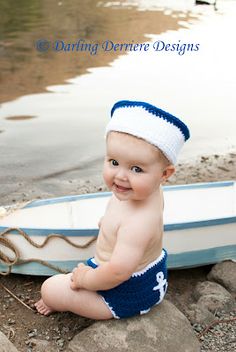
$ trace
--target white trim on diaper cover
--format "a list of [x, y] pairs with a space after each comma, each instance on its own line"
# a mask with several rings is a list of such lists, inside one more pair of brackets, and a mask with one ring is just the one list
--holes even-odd
[[152, 262], [147, 265], [146, 267], [141, 270], [137, 272], [134, 272], [131, 277], [135, 277], [140, 276], [147, 272], [150, 269], [156, 265], [161, 262], [166, 255], [166, 253], [164, 249], [162, 249], [162, 251], [159, 257]]
[[[145, 268], [137, 272], [133, 273], [131, 277], [136, 277], [141, 276], [147, 272], [150, 269], [162, 261], [167, 254], [167, 253], [163, 248], [162, 251], [159, 257], [152, 262], [148, 264]], [[158, 285], [153, 288], [154, 291], [158, 289], [160, 290], [160, 298], [158, 302], [154, 305], [157, 305], [162, 301], [167, 290], [167, 286], [168, 286], [167, 280], [163, 280], [163, 286], [162, 284], [158, 279], [158, 274], [162, 274], [164, 279], [163, 271], [162, 273], [162, 271], [157, 274], [157, 281]], [[120, 318], [115, 312], [108, 302], [107, 302], [103, 296], [99, 294], [102, 299], [110, 311], [114, 319], [120, 319]], [[150, 308], [146, 309], [148, 310], [142, 310], [140, 311], [140, 315], [146, 314], [152, 309]], [[90, 258], [91, 262], [97, 266], [99, 266], [94, 257]], [[163, 289], [164, 285], [166, 285], [166, 289], [165, 290]]]
[[100, 295], [100, 296], [110, 311], [113, 317], [113, 318], [118, 319], [120, 319], [120, 317], [116, 315], [115, 311], [113, 309], [105, 299], [104, 297]]
[[[161, 262], [166, 255], [166, 252], [163, 248], [162, 251], [159, 257], [152, 262], [150, 263], [145, 267], [141, 270], [137, 272], [134, 272], [131, 276], [131, 277], [135, 277], [140, 276], [147, 272], [147, 271], [153, 267], [157, 264]], [[100, 265], [96, 262], [96, 261], [94, 257], [90, 259], [92, 263], [98, 266]]]

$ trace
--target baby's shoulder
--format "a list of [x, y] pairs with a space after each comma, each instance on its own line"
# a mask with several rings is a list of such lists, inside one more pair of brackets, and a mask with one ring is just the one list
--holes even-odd
[[131, 227], [129, 228], [134, 228], [138, 231], [142, 231], [146, 229], [150, 230], [158, 227], [162, 224], [163, 220], [163, 216], [162, 212], [159, 212], [152, 209], [147, 209], [143, 208], [145, 209], [139, 209], [129, 214], [129, 217], [124, 219], [124, 223], [125, 225]]
[[160, 204], [149, 204], [140, 207], [133, 212], [133, 216], [137, 218], [139, 218], [144, 221], [147, 222], [157, 221], [163, 217], [163, 208], [158, 205]]

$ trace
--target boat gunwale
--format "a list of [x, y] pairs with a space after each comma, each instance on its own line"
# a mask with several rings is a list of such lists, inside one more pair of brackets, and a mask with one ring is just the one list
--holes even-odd
[[[25, 227], [21, 229], [29, 235], [36, 236], [45, 236], [51, 234], [51, 233], [62, 234], [69, 237], [80, 236], [80, 237], [97, 236], [98, 232], [98, 228], [72, 228], [39, 228]], [[181, 230], [211, 226], [230, 224], [236, 222], [236, 216], [230, 216], [232, 217], [227, 217], [204, 220], [186, 222], [165, 224], [164, 227], [164, 232], [167, 231]], [[109, 196], [113, 193], [109, 192], [99, 192], [97, 193], [93, 193], [69, 196], [47, 199], [32, 201], [20, 209], [22, 209], [60, 203], [67, 202], [72, 202], [81, 199], [100, 198]], [[188, 189], [199, 189], [219, 187], [226, 187], [235, 185], [236, 181], [220, 181], [218, 182], [200, 183], [169, 186], [165, 186], [163, 187], [165, 191], [179, 190]], [[0, 226], [0, 232], [6, 231], [9, 227], [4, 226]], [[12, 230], [11, 234], [17, 233], [17, 230]]]
[[[88, 193], [76, 195], [65, 196], [53, 198], [44, 199], [40, 200], [35, 200], [25, 205], [22, 209], [30, 208], [35, 207], [52, 204], [54, 204], [66, 202], [71, 202], [76, 201], [81, 199], [100, 198], [111, 196], [112, 192], [98, 192], [96, 193]], [[203, 183], [186, 184], [180, 185], [175, 185], [163, 186], [163, 190], [168, 192], [171, 191], [179, 191], [189, 189], [198, 189], [213, 188], [226, 187], [233, 186], [236, 182], [236, 181], [233, 180], [229, 181], [223, 181]]]

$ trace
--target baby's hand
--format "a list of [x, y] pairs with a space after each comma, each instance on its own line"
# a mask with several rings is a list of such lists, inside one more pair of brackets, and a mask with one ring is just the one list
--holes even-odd
[[82, 284], [83, 280], [83, 279], [85, 275], [88, 271], [92, 270], [92, 268], [82, 263], [79, 263], [76, 268], [73, 269], [71, 277], [71, 283], [70, 285], [71, 289], [75, 290], [79, 288], [83, 288]]

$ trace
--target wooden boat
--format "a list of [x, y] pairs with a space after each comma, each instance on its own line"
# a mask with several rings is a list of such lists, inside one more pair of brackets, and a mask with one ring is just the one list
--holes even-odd
[[[55, 273], [54, 266], [66, 271], [69, 271], [81, 262], [94, 255], [96, 237], [98, 233], [98, 222], [104, 211], [111, 193], [101, 193], [80, 195], [33, 201], [19, 208], [10, 206], [0, 209], [0, 271], [6, 271], [9, 266], [14, 273], [37, 275], [51, 275]], [[228, 259], [236, 260], [236, 181], [231, 181], [221, 182], [205, 183], [171, 186], [164, 186], [165, 207], [164, 212], [164, 246], [169, 253], [168, 264], [169, 269], [199, 266], [214, 263]], [[41, 248], [36, 248], [46, 240], [49, 241]]]

